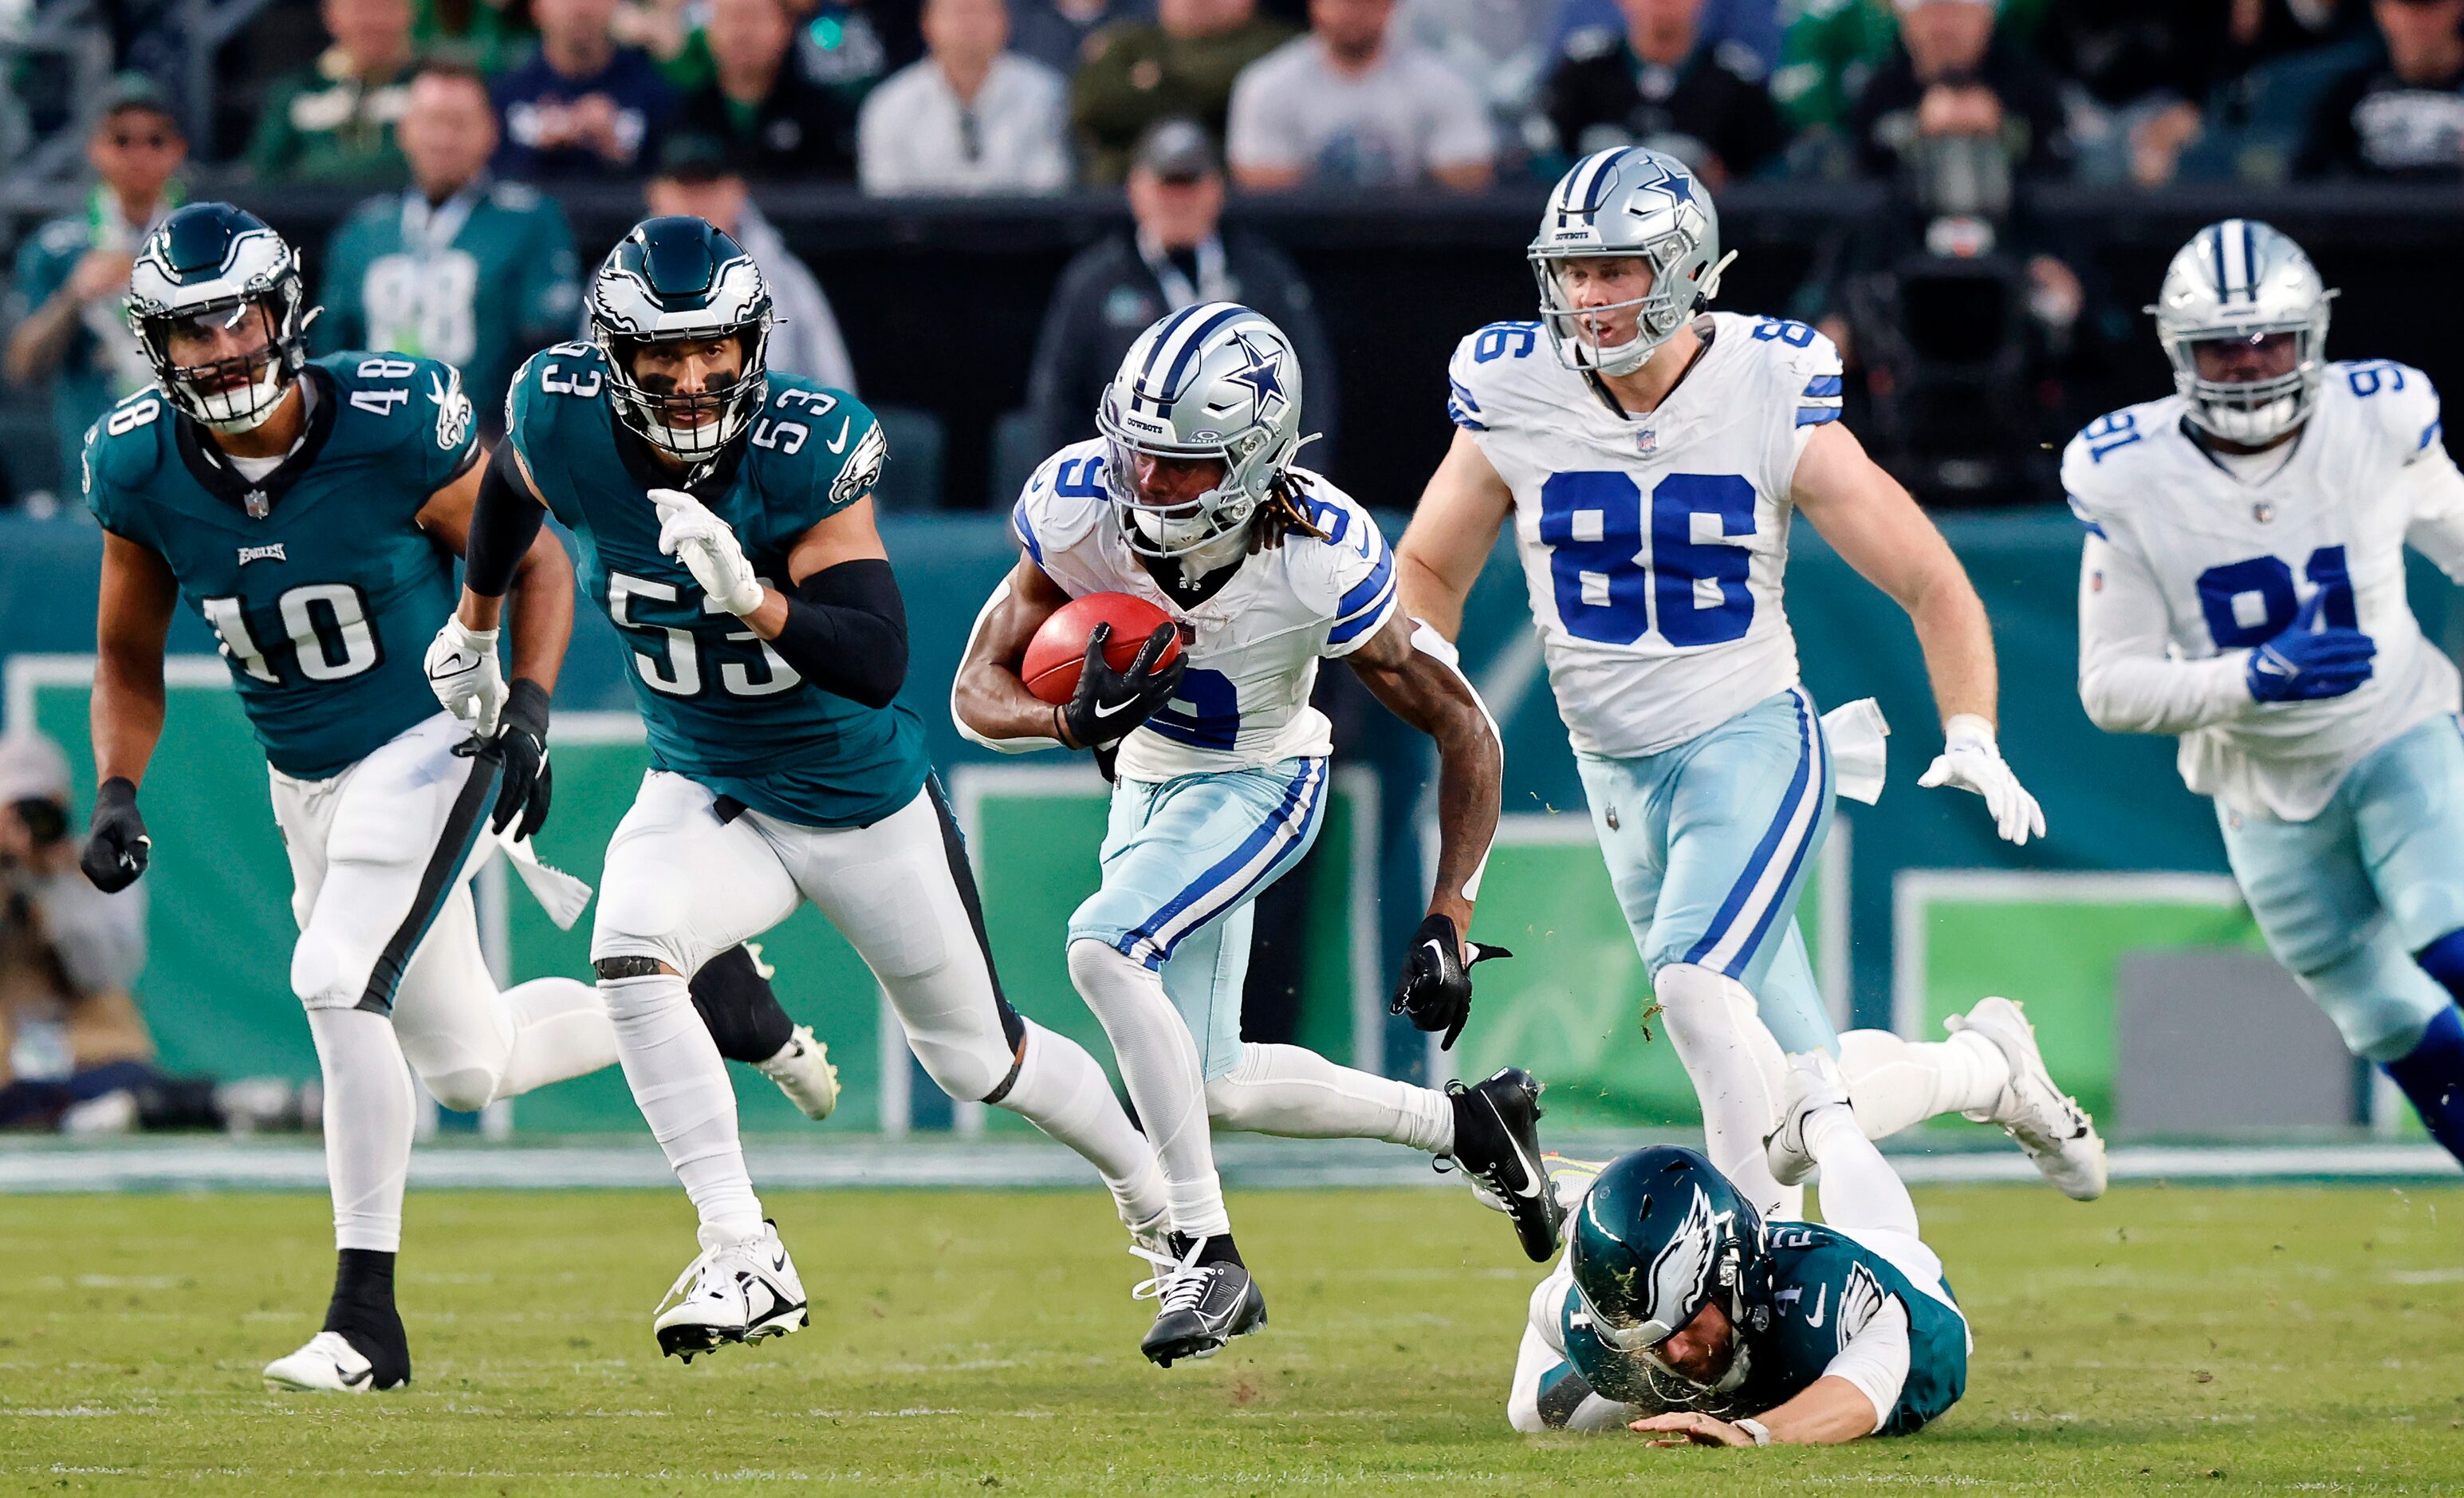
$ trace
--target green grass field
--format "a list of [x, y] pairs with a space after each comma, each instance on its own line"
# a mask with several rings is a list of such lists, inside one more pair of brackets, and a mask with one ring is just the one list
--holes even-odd
[[690, 1250], [689, 1213], [675, 1193], [414, 1194], [400, 1292], [418, 1361], [410, 1392], [369, 1399], [268, 1396], [256, 1370], [314, 1331], [330, 1272], [323, 1200], [303, 1195], [14, 1199], [0, 1204], [0, 1490], [297, 1494], [753, 1491], [806, 1486], [1022, 1493], [1330, 1490], [1463, 1492], [1692, 1491], [1716, 1482], [1761, 1493], [1951, 1487], [2087, 1492], [2159, 1488], [2449, 1492], [2464, 1489], [2464, 1188], [2124, 1189], [2083, 1208], [2034, 1188], [1923, 1191], [1918, 1201], [1976, 1328], [1969, 1398], [1918, 1438], [1816, 1451], [1653, 1451], [1625, 1437], [1518, 1437], [1503, 1422], [1503, 1398], [1534, 1269], [1514, 1254], [1504, 1223], [1452, 1193], [1235, 1192], [1243, 1245], [1268, 1295], [1273, 1325], [1215, 1360], [1158, 1373], [1136, 1355], [1147, 1312], [1127, 1296], [1139, 1268], [1096, 1194], [786, 1193], [769, 1198], [815, 1301], [808, 1332], [682, 1366], [657, 1357], [648, 1312]]

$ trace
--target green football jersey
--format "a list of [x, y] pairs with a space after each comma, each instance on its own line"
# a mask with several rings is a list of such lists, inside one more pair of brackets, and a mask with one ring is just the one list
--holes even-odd
[[[1791, 1222], [1771, 1224], [1768, 1243], [1773, 1265], [1774, 1294], [1769, 1306], [1754, 1308], [1752, 1324], [1738, 1328], [1749, 1361], [1747, 1378], [1735, 1391], [1702, 1401], [1702, 1407], [1727, 1418], [1762, 1413], [1782, 1404], [1814, 1383], [1886, 1299], [1897, 1299], [1909, 1320], [1909, 1366], [1897, 1403], [1875, 1434], [1888, 1436], [1911, 1434], [1948, 1410], [1965, 1394], [1969, 1329], [1941, 1283], [1937, 1294], [1917, 1287], [1890, 1261], [1846, 1234], [1824, 1225]], [[1570, 1284], [1558, 1313], [1567, 1361], [1595, 1394], [1619, 1402], [1657, 1407], [1669, 1403], [1640, 1360], [1615, 1349], [1598, 1335]]]
[[284, 774], [312, 781], [339, 774], [408, 727], [440, 712], [422, 667], [426, 648], [455, 604], [454, 557], [414, 522], [430, 496], [479, 459], [469, 402], [451, 366], [390, 354], [346, 352], [317, 359], [301, 374], [314, 395], [302, 445], [275, 471], [253, 482], [231, 468], [208, 432], [151, 389], [121, 401], [89, 431], [83, 465], [87, 502], [105, 530], [163, 556], [176, 578], [181, 597], [215, 629], [248, 718], [271, 763]]
[[[877, 710], [807, 684], [740, 620], [705, 596], [684, 564], [658, 550], [659, 518], [646, 491], [676, 486], [678, 477], [655, 466], [649, 448], [615, 418], [602, 353], [590, 343], [560, 344], [533, 357], [516, 376], [508, 407], [508, 437], [553, 512], [576, 536], [583, 588], [624, 634], [653, 763], [771, 816], [812, 827], [868, 825], [903, 807], [919, 792], [928, 770], [921, 721], [903, 703]], [[887, 454], [872, 413], [851, 396], [799, 377], [771, 373], [766, 407], [695, 494], [733, 528], [758, 576], [784, 586], [789, 551], [811, 526], [872, 493]]]
[[560, 206], [528, 186], [482, 181], [433, 208], [416, 192], [382, 195], [362, 204], [337, 231], [328, 246], [321, 292], [325, 312], [314, 328], [320, 347], [379, 347], [444, 361], [459, 367], [483, 424], [494, 430], [513, 373], [530, 353], [572, 335], [580, 306], [576, 255], [570, 229]]

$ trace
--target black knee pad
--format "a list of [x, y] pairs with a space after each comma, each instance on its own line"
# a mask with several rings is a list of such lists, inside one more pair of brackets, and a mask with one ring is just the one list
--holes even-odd
[[747, 949], [739, 944], [706, 962], [690, 983], [692, 999], [723, 1058], [750, 1064], [767, 1061], [791, 1042], [794, 1024]]

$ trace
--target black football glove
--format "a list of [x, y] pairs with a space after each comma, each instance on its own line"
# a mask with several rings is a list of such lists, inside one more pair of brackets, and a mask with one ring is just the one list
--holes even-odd
[[1090, 633], [1078, 685], [1063, 715], [1068, 732], [1079, 745], [1092, 749], [1114, 743], [1128, 735], [1174, 695], [1185, 671], [1187, 656], [1185, 650], [1159, 668], [1155, 663], [1176, 636], [1176, 626], [1168, 623], [1158, 626], [1142, 646], [1127, 672], [1113, 672], [1104, 658], [1104, 649], [1111, 636], [1111, 625], [1099, 623]]
[[151, 840], [136, 804], [136, 785], [123, 776], [105, 781], [99, 789], [86, 846], [80, 855], [80, 866], [91, 882], [105, 893], [118, 892], [135, 882], [147, 868]]
[[536, 681], [520, 677], [510, 683], [497, 735], [488, 748], [499, 758], [502, 776], [491, 827], [499, 834], [519, 816], [517, 839], [531, 838], [548, 817], [552, 796], [552, 780], [545, 739], [549, 717], [549, 695]]
[[1427, 915], [1416, 933], [1394, 993], [1389, 1012], [1407, 1015], [1417, 1028], [1426, 1032], [1445, 1032], [1440, 1048], [1450, 1049], [1467, 1021], [1473, 986], [1468, 969], [1482, 960], [1513, 956], [1504, 947], [1469, 942], [1469, 960], [1463, 958], [1463, 947], [1452, 918], [1440, 913]]

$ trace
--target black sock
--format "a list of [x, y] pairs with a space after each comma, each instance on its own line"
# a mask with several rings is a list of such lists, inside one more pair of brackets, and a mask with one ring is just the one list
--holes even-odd
[[[1231, 1234], [1224, 1233], [1207, 1236], [1203, 1241], [1196, 1263], [1201, 1267], [1221, 1263], [1245, 1267]], [[1177, 1231], [1173, 1236], [1175, 1250], [1179, 1257], [1186, 1258], [1194, 1243], [1198, 1241]]]
[[372, 1364], [372, 1383], [380, 1391], [408, 1382], [411, 1373], [407, 1335], [394, 1300], [395, 1253], [362, 1249], [341, 1249], [338, 1254], [338, 1267], [333, 1293], [323, 1330], [342, 1334]]
[[788, 1045], [793, 1036], [793, 1022], [780, 1003], [768, 980], [762, 977], [750, 952], [741, 944], [707, 961], [690, 982], [691, 998], [723, 1057], [750, 1065], [767, 1061]]

